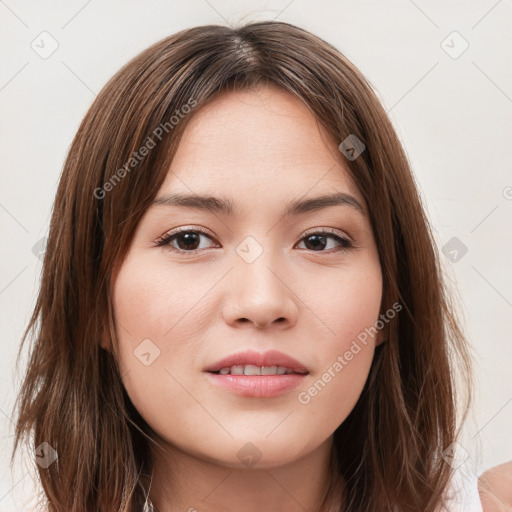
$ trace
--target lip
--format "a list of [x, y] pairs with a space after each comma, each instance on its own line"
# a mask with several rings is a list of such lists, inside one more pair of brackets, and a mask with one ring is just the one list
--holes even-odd
[[222, 389], [245, 397], [264, 398], [276, 397], [299, 386], [308, 374], [293, 374], [275, 375], [257, 376], [235, 375], [228, 374], [224, 375], [206, 372], [206, 376], [212, 384], [218, 386]]
[[308, 369], [301, 363], [292, 357], [276, 350], [272, 350], [262, 353], [250, 350], [249, 351], [241, 352], [228, 356], [210, 365], [203, 370], [206, 372], [216, 372], [224, 368], [236, 365], [274, 366], [281, 366], [289, 368], [300, 373], [309, 373]]
[[[301, 363], [290, 356], [275, 350], [271, 350], [264, 353], [260, 353], [253, 351], [247, 351], [234, 354], [220, 360], [205, 368], [206, 375], [211, 383], [229, 392], [248, 397], [262, 398], [278, 396], [297, 387], [309, 373], [308, 369]], [[227, 374], [223, 375], [214, 373], [223, 368], [230, 367], [236, 365], [275, 366], [282, 366], [301, 373], [277, 375], [235, 375]]]

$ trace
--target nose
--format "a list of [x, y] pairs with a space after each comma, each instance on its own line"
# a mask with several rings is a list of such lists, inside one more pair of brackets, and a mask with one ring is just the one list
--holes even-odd
[[296, 324], [299, 310], [298, 305], [299, 298], [294, 294], [292, 279], [289, 273], [284, 272], [281, 266], [277, 266], [275, 261], [263, 254], [255, 261], [249, 264], [241, 259], [235, 263], [236, 268], [230, 273], [229, 282], [225, 283], [226, 292], [222, 310], [222, 315], [225, 322], [234, 327], [244, 327], [269, 328], [274, 325], [280, 329], [287, 329]]

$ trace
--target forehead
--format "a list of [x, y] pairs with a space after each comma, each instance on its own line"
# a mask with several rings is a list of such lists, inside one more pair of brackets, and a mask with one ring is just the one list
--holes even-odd
[[294, 95], [276, 86], [261, 86], [254, 90], [221, 92], [207, 105], [195, 112], [187, 124], [167, 177], [161, 188], [159, 195], [171, 192], [194, 193], [212, 193], [220, 190], [226, 195], [236, 198], [237, 194], [250, 192], [262, 198], [271, 198], [276, 201], [285, 198], [332, 193], [337, 191], [351, 194], [364, 204], [364, 199], [346, 168], [343, 155], [338, 150], [337, 143], [304, 103]]

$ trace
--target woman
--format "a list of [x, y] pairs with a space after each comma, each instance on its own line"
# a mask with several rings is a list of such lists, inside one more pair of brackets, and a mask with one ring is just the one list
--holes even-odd
[[[122, 68], [100, 92], [80, 127], [68, 155], [56, 195], [38, 301], [23, 340], [39, 323], [26, 376], [19, 397], [15, 452], [20, 441], [32, 431], [47, 511], [221, 510], [243, 506], [244, 510], [387, 511], [438, 511], [448, 502], [453, 471], [450, 458], [458, 433], [456, 406], [467, 412], [470, 397], [469, 356], [445, 291], [433, 239], [404, 151], [372, 88], [354, 65], [328, 43], [298, 27], [279, 22], [258, 22], [235, 29], [208, 25], [184, 30], [153, 45]], [[461, 371], [468, 392], [456, 401], [454, 371]]]

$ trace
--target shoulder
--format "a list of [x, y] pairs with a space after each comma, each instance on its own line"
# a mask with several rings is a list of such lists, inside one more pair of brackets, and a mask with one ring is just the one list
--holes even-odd
[[478, 480], [478, 489], [482, 505], [484, 512], [507, 512], [511, 510], [512, 506], [512, 461], [496, 466], [487, 470], [481, 474]]

